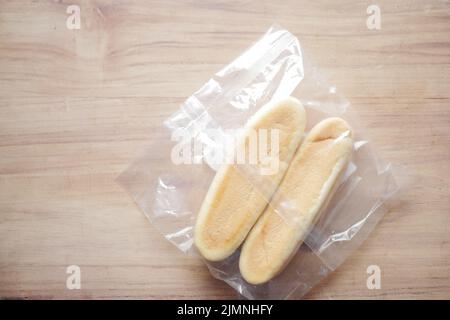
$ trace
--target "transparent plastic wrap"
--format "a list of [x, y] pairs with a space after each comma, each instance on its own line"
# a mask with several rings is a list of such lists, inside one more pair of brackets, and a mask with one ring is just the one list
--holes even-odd
[[[246, 299], [276, 299], [299, 298], [341, 264], [365, 239], [386, 211], [384, 204], [398, 189], [390, 164], [382, 163], [375, 154], [348, 102], [331, 86], [325, 82], [316, 68], [304, 58], [297, 38], [287, 31], [274, 25], [251, 47], [217, 74], [182, 104], [180, 110], [167, 119], [151, 139], [148, 149], [119, 176], [119, 183], [127, 190], [150, 221], [165, 237], [182, 251], [203, 258], [213, 276], [226, 282]], [[194, 244], [194, 234], [197, 216], [216, 175], [224, 175], [224, 166], [228, 166], [237, 177], [242, 177], [246, 187], [242, 189], [254, 195], [257, 206], [247, 206], [257, 221], [250, 221], [251, 230], [244, 232], [244, 238], [237, 242], [237, 248], [223, 259], [204, 259]], [[345, 130], [323, 145], [315, 153], [316, 157], [330, 158], [330, 152], [351, 135], [351, 155], [335, 178], [328, 198], [320, 200], [320, 210], [308, 221], [304, 221], [305, 211], [297, 201], [287, 178], [297, 170], [290, 169], [302, 147], [311, 139], [311, 129], [322, 120], [339, 117], [352, 129]], [[290, 151], [285, 148], [274, 151], [277, 158], [276, 174], [260, 170], [270, 168], [270, 159], [262, 157], [254, 162], [233, 162], [237, 145], [248, 133], [247, 129], [264, 107], [290, 96], [297, 98], [305, 109], [306, 128], [299, 133], [301, 139], [297, 141], [287, 131], [288, 126], [280, 126], [282, 139], [290, 139], [292, 149], [297, 142], [299, 147]], [[280, 218], [281, 223], [290, 226], [289, 232], [297, 237], [289, 244], [296, 247], [283, 257], [285, 262], [275, 276], [260, 284], [251, 284], [242, 277], [240, 266], [241, 243], [250, 241], [248, 234], [255, 232], [266, 211]], [[270, 254], [271, 243], [269, 238], [266, 261], [269, 265], [278, 256]], [[237, 204], [244, 207], [249, 195], [243, 194]], [[304, 200], [306, 192], [296, 190]], [[313, 182], [317, 175], [311, 177]]]

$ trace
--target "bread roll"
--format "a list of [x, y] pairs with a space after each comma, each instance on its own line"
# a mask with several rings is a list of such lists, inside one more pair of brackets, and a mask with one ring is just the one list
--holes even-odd
[[348, 124], [340, 118], [328, 118], [317, 124], [309, 133], [295, 155], [278, 190], [273, 197], [271, 202], [249, 234], [242, 248], [239, 263], [240, 271], [244, 279], [251, 284], [260, 284], [269, 281], [283, 269], [297, 250], [331, 197], [338, 183], [339, 178], [344, 171], [352, 152], [352, 131]]
[[[239, 247], [262, 212], [278, 186], [288, 167], [291, 160], [303, 137], [305, 125], [305, 112], [303, 107], [297, 99], [290, 97], [280, 101], [268, 103], [255, 113], [253, 117], [247, 122], [246, 128], [237, 147], [248, 149], [250, 131], [256, 132], [260, 129], [272, 130], [277, 129], [279, 133], [278, 166], [276, 173], [265, 176], [264, 194], [261, 193], [260, 186], [255, 186], [252, 178], [260, 179], [260, 172], [247, 172], [248, 176], [243, 175], [243, 169], [237, 165], [223, 165], [216, 174], [203, 202], [197, 218], [195, 229], [195, 242], [196, 246], [204, 258], [211, 261], [219, 261], [228, 257]], [[252, 168], [262, 168], [263, 164], [258, 161]]]

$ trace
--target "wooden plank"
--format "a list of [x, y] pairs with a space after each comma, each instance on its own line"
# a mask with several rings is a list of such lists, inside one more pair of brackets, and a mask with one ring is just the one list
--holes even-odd
[[[156, 127], [215, 72], [249, 46], [273, 23], [279, 23], [298, 36], [306, 52], [343, 94], [348, 97], [384, 158], [405, 168], [410, 183], [370, 237], [340, 268], [306, 295], [307, 299], [394, 298], [450, 298], [450, 187], [448, 177], [450, 170], [450, 6], [446, 1], [378, 1], [382, 16], [382, 30], [372, 31], [366, 28], [367, 4], [354, 1], [126, 1], [70, 1], [81, 6], [81, 30], [66, 29], [66, 2], [0, 1], [0, 298], [232, 298], [236, 295], [227, 285], [212, 278], [201, 262], [183, 255], [157, 233], [114, 180], [144, 146]], [[82, 290], [66, 290], [66, 266], [77, 263], [82, 269]], [[374, 263], [382, 269], [382, 289], [368, 291], [366, 268]]]

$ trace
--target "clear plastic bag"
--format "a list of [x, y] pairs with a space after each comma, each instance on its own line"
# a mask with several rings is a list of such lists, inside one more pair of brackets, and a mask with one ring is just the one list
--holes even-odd
[[[384, 204], [398, 189], [390, 164], [384, 164], [376, 157], [370, 142], [364, 136], [358, 120], [351, 110], [350, 103], [338, 93], [335, 87], [328, 85], [316, 68], [304, 58], [297, 38], [287, 31], [274, 25], [251, 47], [217, 74], [182, 104], [181, 109], [164, 122], [151, 139], [148, 149], [119, 176], [118, 181], [130, 194], [151, 223], [171, 242], [185, 253], [201, 257], [194, 246], [194, 227], [197, 214], [217, 169], [230, 147], [229, 130], [242, 128], [255, 112], [268, 102], [292, 95], [300, 100], [306, 109], [307, 119], [307, 131], [320, 120], [336, 116], [350, 123], [354, 133], [352, 158], [331, 200], [307, 234], [301, 245], [285, 269], [277, 276], [265, 284], [251, 285], [242, 278], [239, 269], [239, 250], [223, 261], [211, 262], [204, 260], [213, 276], [226, 282], [247, 299], [275, 299], [300, 298], [317, 283], [340, 265], [365, 239], [386, 211]], [[190, 136], [201, 148], [193, 148], [188, 156], [194, 161], [190, 164], [174, 163], [173, 153], [179, 138]], [[265, 196], [267, 187], [273, 183], [268, 176], [254, 174], [255, 165], [242, 165], [238, 170]], [[275, 211], [288, 219], [292, 218], [283, 208], [279, 207]], [[272, 194], [267, 194], [269, 206]]]

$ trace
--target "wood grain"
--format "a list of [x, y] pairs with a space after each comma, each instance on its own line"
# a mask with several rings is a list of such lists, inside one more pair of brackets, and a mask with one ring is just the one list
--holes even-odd
[[[0, 298], [234, 298], [235, 294], [227, 285], [212, 278], [202, 263], [184, 256], [158, 234], [114, 180], [144, 146], [157, 125], [177, 108], [182, 101], [205, 82], [211, 75], [250, 45], [273, 23], [278, 23], [298, 36], [304, 49], [352, 103], [384, 158], [404, 167], [413, 181], [362, 247], [335, 272], [307, 295], [307, 299], [396, 298], [450, 298], [450, 49], [450, 6], [448, 1], [377, 1], [382, 13], [382, 30], [372, 31], [366, 27], [368, 1], [121, 1], [0, 1]], [[66, 290], [66, 266], [77, 263], [82, 269], [82, 290]], [[369, 291], [366, 287], [366, 267], [372, 264], [380, 265], [382, 272], [382, 289]], [[80, 30], [67, 30], [67, 4], [80, 4], [82, 25]]]

